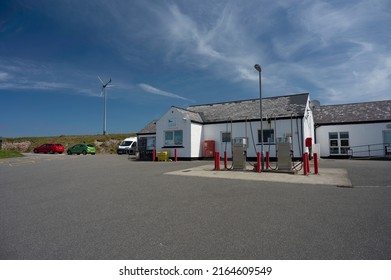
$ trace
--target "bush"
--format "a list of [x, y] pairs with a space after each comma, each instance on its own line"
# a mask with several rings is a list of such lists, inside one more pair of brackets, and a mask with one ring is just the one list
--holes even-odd
[[21, 152], [28, 152], [31, 146], [31, 142], [30, 141], [16, 142], [10, 142], [6, 141], [8, 142], [3, 142], [2, 147], [3, 150], [11, 151], [10, 150]]

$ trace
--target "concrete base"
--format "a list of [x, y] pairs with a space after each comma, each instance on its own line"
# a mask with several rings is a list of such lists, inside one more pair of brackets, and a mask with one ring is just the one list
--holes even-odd
[[296, 174], [299, 172], [295, 170], [282, 170], [276, 169], [278, 170], [265, 170], [262, 172], [271, 173], [276, 173], [291, 174]]
[[338, 168], [321, 168], [318, 175], [311, 173], [308, 175], [303, 175], [302, 170], [298, 174], [274, 172], [266, 172], [258, 173], [251, 170], [241, 171], [225, 170], [217, 171], [213, 170], [214, 166], [209, 164], [184, 170], [180, 170], [166, 173], [165, 174], [169, 175], [192, 176], [204, 177], [222, 179], [245, 180], [259, 181], [298, 184], [325, 185], [340, 187], [352, 187], [352, 184], [350, 180], [346, 169]]

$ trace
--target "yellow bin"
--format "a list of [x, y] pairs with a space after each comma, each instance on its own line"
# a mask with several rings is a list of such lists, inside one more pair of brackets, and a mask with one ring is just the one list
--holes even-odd
[[170, 151], [166, 150], [161, 150], [163, 151], [158, 151], [157, 155], [158, 157], [158, 161], [168, 161], [170, 156]]

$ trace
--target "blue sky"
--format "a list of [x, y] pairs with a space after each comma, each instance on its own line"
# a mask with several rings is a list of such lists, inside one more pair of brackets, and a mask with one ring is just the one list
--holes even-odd
[[109, 1], [103, 0], [60, 0], [45, 1], [1, 0], [0, 8], [0, 136], [7, 137], [87, 134], [101, 134], [103, 130], [103, 100], [98, 74], [105, 82], [112, 78], [112, 87], [107, 89], [107, 133], [137, 132], [151, 120], [160, 118], [172, 105], [185, 108], [191, 105], [255, 98], [259, 97], [258, 73], [254, 68], [255, 63], [262, 64], [262, 91], [264, 97], [306, 92], [325, 105], [391, 99], [391, 4], [389, 0], [338, 1], [250, 0], [230, 1], [188, 0], [184, 1], [156, 0]]

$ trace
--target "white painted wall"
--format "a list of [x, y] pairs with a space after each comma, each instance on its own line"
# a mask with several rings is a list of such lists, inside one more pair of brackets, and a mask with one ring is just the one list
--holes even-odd
[[[371, 123], [367, 124], [357, 124], [335, 125], [319, 126], [321, 127], [316, 128], [316, 142], [320, 144], [321, 156], [326, 157], [330, 156], [329, 149], [329, 132], [349, 132], [349, 143], [350, 147], [355, 146], [377, 144], [383, 143], [383, 131], [391, 131], [390, 129], [387, 129], [387, 125], [391, 125], [391, 123]], [[384, 151], [379, 145], [378, 147], [379, 151], [371, 151], [371, 155], [376, 156], [384, 156]], [[368, 156], [368, 153], [360, 153], [359, 156]], [[363, 147], [362, 150], [367, 150], [367, 147]]]
[[203, 157], [203, 126], [200, 124], [195, 123], [191, 123], [191, 153], [190, 157], [193, 158], [199, 158]]
[[189, 157], [191, 153], [191, 123], [189, 119], [176, 108], [172, 107], [169, 111], [164, 114], [156, 123], [156, 147], [157, 151], [162, 150], [170, 150], [170, 157], [174, 157], [174, 147], [167, 148], [164, 143], [165, 139], [165, 131], [183, 130], [183, 148], [179, 147], [177, 149], [177, 157]]
[[[203, 144], [205, 140], [214, 140], [216, 144], [216, 152], [218, 150], [222, 156], [227, 149], [228, 157], [232, 157], [232, 148], [231, 143], [222, 143], [222, 132], [231, 132], [232, 138], [239, 137], [248, 137], [248, 146], [247, 153], [248, 157], [256, 157], [257, 152], [261, 149], [258, 139], [258, 131], [260, 127], [259, 121], [251, 122], [244, 122], [213, 124], [209, 124], [203, 125], [191, 122], [186, 115], [180, 112], [177, 108], [173, 107], [156, 122], [156, 150], [170, 150], [170, 156], [174, 157], [174, 147], [167, 148], [164, 143], [165, 131], [172, 130], [183, 130], [183, 148], [177, 147], [177, 153], [178, 157], [191, 158], [196, 158], [203, 157]], [[294, 157], [301, 157], [305, 146], [303, 140], [307, 137], [314, 137], [312, 112], [310, 110], [307, 118], [289, 119], [281, 119], [276, 121], [272, 119], [269, 121], [263, 121], [263, 129], [274, 129], [276, 139], [281, 138], [285, 139], [287, 136], [292, 135]], [[263, 151], [265, 155], [268, 150], [270, 157], [276, 157], [276, 145], [264, 143]]]

